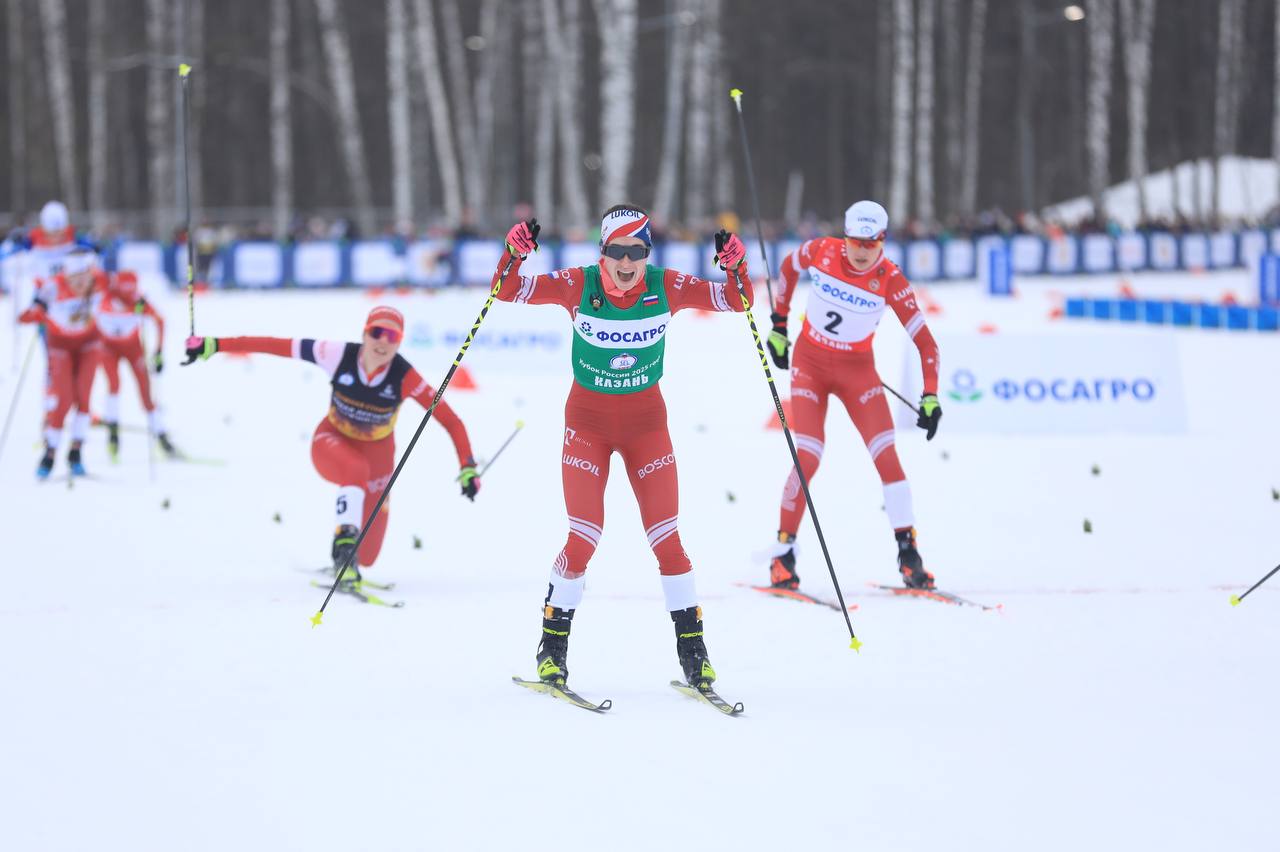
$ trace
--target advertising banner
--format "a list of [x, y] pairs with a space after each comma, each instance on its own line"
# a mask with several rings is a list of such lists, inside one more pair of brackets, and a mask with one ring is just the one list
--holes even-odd
[[[941, 428], [949, 433], [1030, 435], [1127, 433], [1134, 434], [1168, 434], [1185, 432], [1186, 422], [1180, 363], [1175, 339], [1170, 333], [1136, 337], [1131, 333], [1050, 336], [1010, 335], [949, 335], [942, 343], [942, 369], [938, 395], [945, 413]], [[913, 347], [907, 349], [904, 361], [904, 395], [917, 400], [921, 391], [919, 358]], [[915, 418], [903, 405], [894, 408], [899, 428], [914, 428]]]

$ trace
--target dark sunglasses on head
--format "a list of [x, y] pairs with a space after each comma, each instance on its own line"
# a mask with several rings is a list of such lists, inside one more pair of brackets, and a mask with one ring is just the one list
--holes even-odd
[[366, 329], [367, 333], [374, 339], [384, 340], [389, 343], [394, 344], [398, 343], [401, 339], [401, 332], [388, 328], [377, 326]]
[[602, 248], [602, 253], [606, 256], [616, 260], [629, 259], [635, 261], [641, 260], [648, 257], [650, 253], [650, 247], [646, 245], [631, 245], [609, 244]]

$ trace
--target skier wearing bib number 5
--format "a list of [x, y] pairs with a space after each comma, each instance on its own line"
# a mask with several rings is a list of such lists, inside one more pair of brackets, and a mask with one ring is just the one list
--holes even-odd
[[[826, 237], [809, 240], [781, 261], [784, 286], [772, 313], [773, 330], [768, 338], [770, 357], [781, 370], [788, 367], [790, 343], [786, 334], [790, 301], [802, 272], [811, 283], [805, 318], [790, 361], [792, 426], [805, 481], [812, 482], [824, 450], [824, 423], [831, 394], [841, 400], [867, 446], [883, 485], [885, 509], [897, 541], [898, 565], [906, 587], [933, 589], [935, 577], [925, 569], [916, 546], [911, 491], [895, 449], [894, 425], [874, 361], [872, 339], [886, 307], [894, 312], [919, 351], [923, 376], [923, 393], [917, 425], [933, 439], [942, 413], [937, 398], [939, 352], [909, 282], [896, 265], [883, 256], [883, 244], [888, 228], [888, 214], [880, 204], [866, 200], [855, 203], [845, 213], [844, 239]], [[771, 583], [778, 588], [797, 588], [795, 538], [806, 507], [794, 468], [784, 485], [777, 542], [771, 563]]]
[[[385, 500], [356, 552], [361, 527], [391, 477], [396, 461], [394, 430], [402, 403], [411, 397], [426, 409], [432, 405], [436, 392], [398, 350], [404, 338], [405, 321], [400, 311], [388, 306], [377, 306], [368, 313], [360, 342], [268, 337], [189, 337], [186, 342], [187, 365], [220, 353], [261, 353], [311, 362], [327, 372], [332, 388], [328, 413], [314, 431], [311, 447], [312, 463], [321, 477], [338, 487], [335, 531], [331, 552], [335, 573], [349, 563], [343, 578], [343, 586], [358, 587], [364, 582], [360, 569], [372, 567], [380, 551], [388, 524], [391, 501]], [[433, 419], [445, 428], [453, 442], [461, 471], [458, 477], [462, 495], [473, 501], [481, 487], [467, 432], [460, 418], [444, 400], [438, 402]]]
[[[553, 563], [536, 661], [540, 680], [563, 686], [568, 674], [566, 659], [571, 621], [583, 595], [586, 568], [603, 532], [604, 495], [612, 454], [619, 453], [635, 494], [650, 546], [658, 562], [666, 606], [675, 627], [678, 656], [686, 682], [705, 691], [717, 677], [707, 655], [691, 564], [679, 539], [677, 470], [659, 381], [663, 373], [665, 336], [672, 314], [687, 308], [709, 311], [743, 312], [743, 300], [735, 283], [718, 283], [645, 263], [652, 246], [648, 216], [642, 209], [623, 204], [606, 210], [601, 225], [599, 263], [535, 276], [518, 276], [519, 263], [537, 247], [537, 221], [517, 224], [507, 235], [507, 249], [514, 258], [497, 298], [519, 304], [556, 304], [567, 310], [575, 326], [571, 352], [574, 381], [566, 402], [562, 468], [562, 483], [569, 524], [567, 540]], [[722, 268], [738, 270], [749, 303], [752, 297], [743, 244], [736, 236], [722, 234], [723, 247], [717, 258]]]

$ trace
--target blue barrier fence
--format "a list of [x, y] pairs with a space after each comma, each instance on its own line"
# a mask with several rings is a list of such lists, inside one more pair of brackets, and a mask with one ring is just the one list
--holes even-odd
[[1094, 298], [1068, 298], [1065, 303], [1065, 316], [1069, 318], [1217, 329], [1273, 332], [1280, 331], [1280, 309], [1271, 305], [1247, 306], [1187, 302], [1175, 300]]
[[[921, 282], [983, 278], [993, 249], [1005, 250], [1011, 275], [1066, 275], [1146, 270], [1169, 271], [1255, 267], [1264, 255], [1280, 251], [1280, 229], [1171, 235], [1167, 233], [1069, 236], [1053, 239], [1029, 235], [886, 243], [886, 255], [901, 266], [911, 280]], [[348, 243], [324, 241], [283, 244], [248, 240], [220, 248], [202, 275], [213, 286], [269, 288], [283, 286], [311, 287], [408, 285], [434, 287], [488, 282], [503, 249], [500, 240], [430, 240], [406, 242], [383, 239]], [[129, 268], [142, 273], [158, 273], [178, 282], [185, 263], [185, 247], [141, 241], [120, 241], [105, 248], [105, 262], [109, 269]], [[711, 278], [714, 245], [670, 242], [656, 246], [653, 262]], [[529, 273], [595, 262], [599, 252], [593, 243], [548, 244], [524, 266]], [[802, 244], [800, 240], [781, 240], [769, 245], [769, 256], [775, 264]], [[1280, 299], [1280, 283], [1276, 283], [1276, 299]]]

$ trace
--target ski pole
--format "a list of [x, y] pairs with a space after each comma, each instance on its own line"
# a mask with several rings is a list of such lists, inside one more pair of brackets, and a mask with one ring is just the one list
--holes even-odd
[[[484, 465], [475, 476], [482, 477], [512, 441], [523, 427], [525, 423], [521, 420], [517, 420], [513, 431], [489, 460]], [[456, 479], [456, 481], [461, 481], [461, 473]]]
[[917, 407], [898, 392], [886, 384], [881, 382], [882, 387], [900, 400], [919, 416], [923, 416], [921, 411]]
[[[813, 522], [819, 541], [851, 639], [850, 647], [858, 651], [862, 644], [855, 634], [813, 502], [805, 475], [802, 470], [795, 445], [759, 333], [742, 282], [740, 273], [734, 271], [738, 289], [764, 372], [788, 446], [798, 480], [804, 495], [809, 515]], [[729, 93], [737, 108], [749, 179], [762, 256], [765, 260], [765, 282], [769, 282], [769, 270], [765, 253], [760, 212], [741, 107], [742, 90], [735, 88]], [[772, 311], [772, 293], [770, 288], [770, 306]]]
[[806, 478], [802, 470], [796, 447], [775, 382], [768, 364], [768, 359], [743, 286], [740, 274], [735, 271], [739, 293], [743, 303], [743, 310], [749, 322], [757, 350], [785, 437], [799, 482], [804, 495], [810, 518], [814, 525], [825, 561], [851, 637], [850, 647], [857, 652], [863, 643], [856, 637], [820, 524]]
[[181, 95], [183, 115], [182, 148], [186, 228], [186, 252], [187, 258], [186, 269], [187, 291], [189, 314], [189, 336], [195, 336], [194, 315], [194, 270], [192, 220], [189, 171], [188, 137], [190, 128], [189, 111], [189, 76], [192, 70], [190, 64], [182, 63], [178, 66], [181, 83]]
[[21, 390], [24, 382], [27, 369], [36, 348], [38, 335], [33, 335], [20, 369], [14, 394], [6, 416], [3, 431], [0, 431], [0, 453], [1, 455], [5, 446]]
[[378, 514], [427, 424], [435, 410], [499, 292], [503, 281], [514, 263], [515, 255], [510, 255], [500, 274], [496, 276], [487, 299], [462, 345], [457, 356], [437, 389], [431, 404], [427, 409], [405, 450], [364, 523], [349, 556], [342, 564], [333, 583], [320, 608], [310, 620], [313, 628], [321, 623], [323, 614], [348, 569], [354, 560], [367, 533]]
[[1237, 596], [1232, 594], [1229, 601], [1232, 606], [1237, 606], [1252, 592], [1268, 580], [1272, 576], [1280, 570], [1280, 565], [1278, 565], [1241, 595]]
[[760, 209], [749, 145], [742, 109], [741, 99], [743, 94], [742, 90], [733, 87], [729, 93], [735, 104], [747, 171], [749, 188], [756, 220], [759, 246], [762, 259], [771, 313], [774, 308], [774, 301], [771, 284], [771, 269], [767, 257], [760, 213]]

